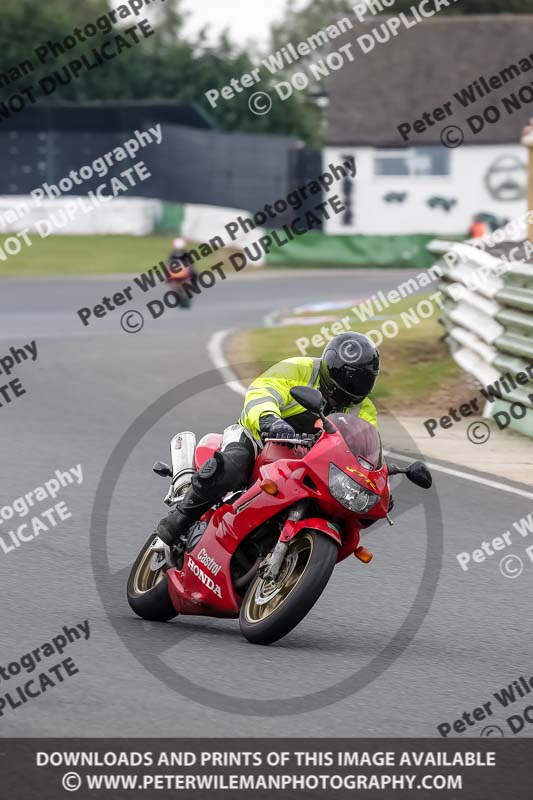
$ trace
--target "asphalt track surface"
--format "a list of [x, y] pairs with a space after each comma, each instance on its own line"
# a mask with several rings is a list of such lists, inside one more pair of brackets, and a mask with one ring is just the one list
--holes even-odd
[[[107, 535], [90, 542], [91, 515], [97, 487], [111, 453], [129, 426], [157, 399], [184, 381], [213, 369], [206, 350], [210, 337], [222, 328], [255, 326], [277, 308], [314, 301], [362, 299], [377, 290], [395, 287], [408, 272], [362, 272], [262, 274], [234, 277], [203, 293], [191, 311], [170, 311], [134, 336], [121, 331], [118, 311], [83, 329], [75, 311], [125, 286], [129, 278], [96, 279], [3, 280], [0, 286], [0, 353], [34, 339], [38, 342], [38, 360], [17, 369], [28, 394], [0, 410], [3, 463], [0, 506], [7, 504], [51, 478], [55, 470], [83, 465], [83, 484], [66, 487], [55, 501], [65, 500], [72, 518], [7, 554], [0, 552], [2, 590], [1, 666], [56, 637], [63, 626], [90, 620], [91, 637], [66, 648], [80, 672], [15, 710], [6, 710], [0, 721], [2, 736], [436, 736], [438, 724], [452, 721], [491, 699], [494, 715], [467, 728], [463, 736], [479, 735], [485, 726], [496, 723], [510, 736], [505, 718], [528, 705], [526, 698], [503, 710], [491, 695], [520, 676], [533, 675], [531, 644], [533, 563], [524, 552], [529, 543], [515, 532], [516, 545], [463, 572], [455, 556], [501, 534], [533, 509], [533, 491], [522, 485], [525, 496], [437, 472], [433, 491], [425, 493], [395, 477], [395, 527], [380, 523], [364, 539], [376, 556], [368, 567], [351, 558], [336, 569], [329, 586], [308, 618], [289, 637], [269, 648], [254, 647], [241, 638], [237, 622], [188, 617], [164, 625], [148, 624], [133, 616], [123, 596], [127, 572], [140, 547], [165, 509], [162, 500], [167, 484], [150, 472], [156, 458], [168, 459], [168, 441], [178, 430], [220, 430], [236, 418], [243, 400], [214, 377], [213, 385], [162, 416], [139, 442], [127, 460], [113, 494]], [[513, 579], [502, 576], [499, 563], [508, 552], [521, 555], [524, 573]], [[2, 694], [18, 681], [0, 681]], [[531, 735], [533, 726], [526, 725], [521, 735]], [[93, 522], [101, 529], [98, 507]], [[11, 527], [2, 521], [0, 535]]]

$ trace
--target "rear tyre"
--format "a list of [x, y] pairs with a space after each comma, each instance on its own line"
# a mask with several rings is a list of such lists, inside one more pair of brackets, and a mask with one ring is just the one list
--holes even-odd
[[240, 612], [240, 631], [249, 642], [265, 645], [272, 643], [280, 639], [292, 630], [309, 612], [319, 598], [328, 582], [337, 560], [338, 546], [332, 539], [320, 532], [308, 529], [295, 537], [289, 544], [289, 549], [276, 583], [257, 576], [253, 581], [245, 595]]
[[181, 307], [184, 308], [190, 308], [191, 306], [191, 298], [187, 293], [186, 291], [181, 290], [180, 289], [178, 293], [179, 295], [179, 302]]
[[132, 610], [141, 618], [152, 621], [168, 621], [178, 615], [171, 601], [168, 590], [168, 578], [165, 570], [167, 565], [164, 556], [154, 551], [152, 546], [157, 539], [156, 535], [152, 534], [142, 549], [133, 566], [128, 579], [127, 588], [127, 599]]

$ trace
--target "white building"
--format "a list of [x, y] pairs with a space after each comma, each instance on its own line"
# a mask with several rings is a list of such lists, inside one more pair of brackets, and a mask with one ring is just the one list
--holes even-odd
[[[356, 158], [357, 178], [342, 181], [341, 193], [350, 208], [345, 215], [331, 219], [325, 230], [332, 234], [466, 234], [476, 213], [492, 214], [500, 219], [512, 219], [527, 211], [527, 152], [519, 143], [522, 127], [533, 113], [533, 15], [439, 16], [409, 28], [401, 28], [395, 37], [364, 54], [357, 42], [362, 26], [345, 34], [340, 45], [350, 42], [355, 57], [329, 78], [328, 134], [325, 163], [338, 162], [348, 155]], [[373, 17], [363, 27], [366, 34], [384, 23], [385, 17]]]

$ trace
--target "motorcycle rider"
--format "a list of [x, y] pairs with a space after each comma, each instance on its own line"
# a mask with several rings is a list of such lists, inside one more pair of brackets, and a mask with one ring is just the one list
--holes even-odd
[[325, 413], [359, 410], [358, 416], [378, 428], [376, 408], [368, 396], [379, 373], [380, 363], [379, 351], [369, 338], [360, 333], [346, 332], [333, 337], [324, 349], [321, 358], [301, 357], [288, 358], [275, 364], [255, 380], [248, 389], [239, 423], [231, 426], [224, 433], [221, 451], [214, 454], [193, 477], [190, 487], [174, 511], [161, 520], [156, 530], [157, 535], [169, 546], [185, 543], [191, 525], [199, 519], [207, 509], [218, 502], [229, 492], [247, 484], [264, 437], [289, 439], [297, 433], [316, 433], [316, 415], [300, 406], [290, 395], [290, 388], [306, 385], [320, 390], [326, 402]]
[[171, 252], [168, 258], [168, 266], [173, 278], [168, 279], [171, 284], [175, 280], [180, 281], [180, 274], [183, 270], [184, 263], [189, 271], [190, 280], [193, 285], [197, 283], [198, 279], [198, 273], [190, 256], [185, 262], [181, 262], [183, 257], [188, 251], [186, 238], [178, 237], [173, 239]]

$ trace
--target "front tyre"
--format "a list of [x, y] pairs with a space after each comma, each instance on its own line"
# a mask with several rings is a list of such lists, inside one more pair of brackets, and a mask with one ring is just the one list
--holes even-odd
[[319, 598], [328, 582], [337, 560], [338, 546], [332, 539], [320, 532], [310, 529], [298, 535], [290, 541], [288, 551], [279, 575], [275, 582], [258, 576], [254, 579], [245, 596], [241, 607], [239, 620], [241, 632], [248, 641], [258, 644], [270, 644], [280, 639], [292, 630], [309, 612]]
[[168, 578], [166, 574], [166, 561], [164, 555], [154, 550], [154, 544], [159, 541], [156, 535], [152, 534], [145, 544], [135, 562], [129, 576], [127, 586], [127, 597], [130, 607], [141, 618], [152, 621], [167, 621], [175, 617], [177, 613], [171, 601], [168, 590]]

